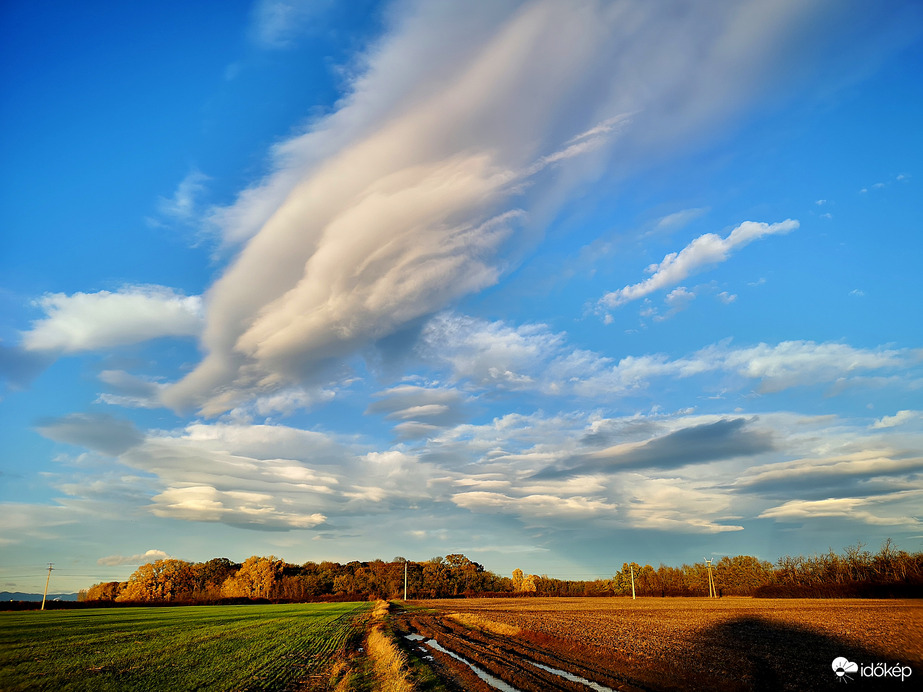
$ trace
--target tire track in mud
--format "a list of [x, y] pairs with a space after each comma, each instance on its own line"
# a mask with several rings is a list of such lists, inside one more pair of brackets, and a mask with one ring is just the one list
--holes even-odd
[[478, 628], [470, 628], [442, 615], [401, 613], [396, 615], [395, 622], [399, 631], [413, 642], [412, 651], [416, 656], [424, 658], [446, 683], [458, 690], [480, 690], [486, 692], [542, 692], [560, 690], [568, 692], [607, 691], [636, 692], [650, 689], [616, 670], [601, 666], [588, 667], [585, 661], [586, 647], [577, 647], [566, 641], [526, 631], [516, 635], [501, 635]]

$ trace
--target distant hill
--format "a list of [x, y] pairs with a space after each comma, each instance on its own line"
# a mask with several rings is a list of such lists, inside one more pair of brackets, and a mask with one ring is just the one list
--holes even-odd
[[[42, 601], [42, 594], [2, 591], [0, 594], [0, 601]], [[48, 594], [46, 600], [76, 601], [78, 598], [78, 593], [69, 593], [63, 594], [60, 593], [56, 594]]]

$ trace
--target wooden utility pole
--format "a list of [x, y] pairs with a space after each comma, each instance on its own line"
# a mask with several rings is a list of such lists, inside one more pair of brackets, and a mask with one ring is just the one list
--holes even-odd
[[635, 593], [635, 588], [633, 572], [633, 563], [631, 566], [630, 564], [631, 576], [632, 596], [633, 600], [636, 598]]
[[42, 601], [41, 610], [44, 610], [46, 597], [47, 597], [48, 587], [50, 582], [50, 578], [53, 567], [53, 563], [49, 563], [48, 569], [48, 573]]
[[408, 600], [407, 599], [407, 581], [408, 567], [408, 563], [406, 559], [404, 561], [405, 568], [404, 571], [404, 601]]
[[709, 597], [717, 598], [716, 590], [712, 574], [712, 559], [703, 558], [707, 564], [708, 575], [709, 589]]

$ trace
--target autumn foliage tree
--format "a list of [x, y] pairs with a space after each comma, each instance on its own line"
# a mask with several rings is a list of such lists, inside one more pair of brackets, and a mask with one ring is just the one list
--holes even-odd
[[94, 601], [115, 601], [120, 592], [120, 582], [115, 581], [98, 583], [92, 586], [83, 593], [83, 600]]
[[143, 565], [133, 573], [115, 600], [122, 601], [162, 601], [185, 600], [192, 596], [196, 583], [196, 575], [192, 564], [181, 560], [169, 558]]
[[231, 562], [228, 558], [214, 558], [196, 566], [196, 594], [199, 599], [212, 600], [220, 597], [223, 585], [228, 578], [232, 576], [240, 569], [242, 565]]
[[252, 556], [246, 560], [238, 571], [226, 579], [222, 587], [222, 595], [230, 597], [258, 599], [275, 597], [275, 587], [282, 575], [284, 562], [272, 556], [268, 557]]

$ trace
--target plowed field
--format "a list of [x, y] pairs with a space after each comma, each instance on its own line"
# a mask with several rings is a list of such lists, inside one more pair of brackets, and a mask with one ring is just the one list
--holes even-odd
[[[694, 599], [475, 599], [414, 602], [395, 614], [394, 623], [415, 655], [425, 659], [451, 690], [556, 690], [802, 690], [845, 689], [841, 683], [854, 682], [857, 690], [916, 688], [923, 676], [923, 602], [910, 600]], [[861, 666], [879, 663], [909, 666], [910, 678], [862, 675]], [[860, 670], [838, 677], [830, 664], [840, 656], [860, 665]]]

